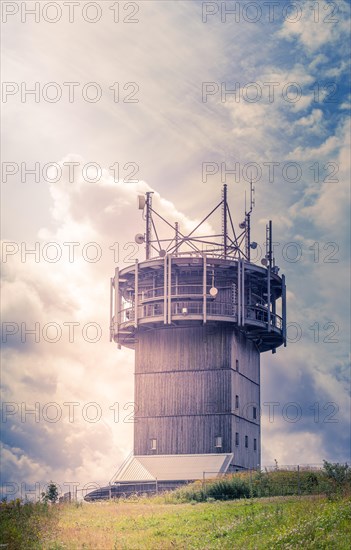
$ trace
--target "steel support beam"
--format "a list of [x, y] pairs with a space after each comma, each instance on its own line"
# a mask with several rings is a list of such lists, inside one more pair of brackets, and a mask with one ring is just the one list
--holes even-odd
[[168, 257], [168, 324], [171, 324], [171, 295], [172, 291], [171, 286], [172, 266], [172, 257], [170, 254]]
[[114, 329], [113, 324], [113, 296], [114, 282], [114, 278], [111, 277], [110, 280], [110, 343], [113, 339], [113, 333]]
[[238, 286], [238, 311], [237, 318], [238, 326], [241, 326], [241, 279], [241, 260], [238, 260], [237, 265], [238, 272], [237, 274]]
[[138, 286], [138, 274], [139, 276], [138, 269], [138, 260], [135, 260], [135, 287], [134, 306], [134, 310], [135, 308], [134, 315], [134, 324], [136, 329], [138, 325], [138, 301], [139, 303], [138, 296], [138, 291], [139, 293]]
[[286, 288], [285, 275], [281, 275], [282, 283], [282, 332], [284, 344], [284, 347], [286, 347], [287, 342], [287, 338], [286, 317], [286, 309], [287, 311], [286, 302]]
[[167, 272], [168, 262], [168, 258], [166, 255], [164, 258], [164, 324], [167, 324], [167, 301], [168, 303], [167, 294], [168, 281]]
[[203, 323], [205, 324], [207, 321], [207, 261], [206, 254], [204, 254], [203, 257]]
[[119, 268], [117, 267], [115, 268], [114, 287], [114, 335], [118, 335], [119, 329], [119, 320], [120, 302], [119, 297], [120, 299], [119, 288]]
[[245, 266], [243, 258], [241, 261], [241, 276], [242, 280], [241, 285], [241, 300], [242, 318], [241, 325], [244, 326], [245, 324]]

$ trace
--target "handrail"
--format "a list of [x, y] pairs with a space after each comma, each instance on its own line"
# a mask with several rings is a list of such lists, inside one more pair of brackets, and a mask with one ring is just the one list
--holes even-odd
[[[171, 305], [171, 312], [172, 316], [203, 315], [203, 307], [202, 300], [191, 300], [173, 301]], [[213, 316], [224, 317], [232, 317], [233, 322], [237, 322], [237, 305], [230, 302], [220, 301], [208, 301], [207, 306], [207, 314], [209, 317]], [[258, 323], [262, 326], [268, 327], [268, 310], [262, 306], [258, 305], [249, 305], [244, 308], [246, 324]], [[164, 313], [164, 304], [161, 300], [154, 304], [140, 304], [138, 307], [138, 320], [157, 317], [162, 317]], [[121, 325], [127, 323], [133, 324], [135, 317], [135, 309], [133, 305], [120, 310]], [[279, 330], [283, 329], [283, 322], [282, 317], [271, 312], [270, 326]]]
[[[173, 284], [171, 287], [171, 293], [172, 297], [190, 294], [199, 294], [203, 295], [203, 284]], [[163, 285], [159, 287], [151, 288], [146, 290], [142, 290], [139, 292], [139, 296], [141, 299], [141, 301], [154, 298], [163, 298], [164, 289]], [[231, 290], [231, 286], [226, 286], [224, 287], [218, 287], [219, 291]], [[210, 286], [208, 283], [208, 289]], [[191, 289], [189, 290], [184, 290], [185, 289]], [[183, 290], [183, 292], [179, 291]]]

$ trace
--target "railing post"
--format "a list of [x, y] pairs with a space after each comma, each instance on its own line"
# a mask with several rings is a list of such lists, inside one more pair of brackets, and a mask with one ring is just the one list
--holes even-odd
[[269, 333], [271, 330], [271, 271], [270, 262], [267, 268], [267, 321], [268, 325], [267, 329]]
[[241, 326], [241, 313], [242, 315], [241, 306], [241, 260], [239, 259], [237, 264], [238, 274], [238, 326]]
[[282, 326], [282, 332], [284, 344], [284, 347], [286, 347], [286, 296], [286, 290], [285, 275], [282, 275]]
[[301, 493], [300, 480], [300, 467], [298, 464], [297, 468], [298, 480], [298, 495], [302, 494]]
[[138, 325], [138, 261], [136, 258], [135, 263], [135, 287], [134, 306], [134, 310], [135, 308], [134, 315], [134, 324], [136, 329]]
[[113, 333], [114, 329], [113, 324], [113, 298], [114, 282], [114, 278], [111, 277], [110, 280], [110, 342], [112, 342], [113, 338]]
[[206, 254], [203, 254], [203, 323], [206, 324], [207, 318], [207, 299], [206, 294], [207, 296], [207, 261]]
[[171, 283], [172, 269], [171, 271], [172, 265], [172, 257], [173, 256], [169, 255], [168, 260], [169, 263], [168, 268], [168, 324], [171, 324]]
[[114, 293], [115, 293], [114, 297], [115, 301], [114, 308], [114, 331], [115, 335], [118, 335], [119, 329], [119, 312], [120, 308], [119, 297], [119, 268], [117, 267], [115, 268], [114, 287]]
[[242, 264], [241, 269], [242, 282], [241, 283], [241, 301], [242, 315], [242, 319], [241, 323], [243, 327], [245, 324], [245, 271], [244, 260], [241, 260]]
[[167, 291], [168, 284], [167, 270], [168, 262], [167, 254], [164, 258], [164, 324], [167, 324], [167, 296], [168, 290]]

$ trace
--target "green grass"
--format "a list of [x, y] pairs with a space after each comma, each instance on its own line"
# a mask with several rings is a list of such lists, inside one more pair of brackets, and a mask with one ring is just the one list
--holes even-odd
[[59, 522], [50, 540], [41, 547], [46, 550], [83, 549], [105, 550], [120, 549], [134, 550], [141, 549], [149, 550], [187, 549], [289, 549], [302, 547], [306, 549], [349, 549], [351, 540], [351, 501], [347, 498], [341, 498], [333, 501], [317, 496], [305, 496], [303, 497], [279, 497], [230, 501], [215, 501], [199, 503], [168, 504], [157, 502], [152, 499], [142, 499], [138, 502], [109, 502], [85, 503], [81, 506], [65, 505], [57, 508], [59, 515]]
[[347, 466], [326, 463], [324, 471], [317, 472], [307, 471], [294, 472], [281, 470], [270, 472], [245, 472], [206, 482], [196, 482], [169, 493], [147, 498], [138, 497], [111, 501], [58, 504], [51, 506], [42, 503], [32, 504], [18, 501], [0, 504], [0, 547], [9, 550], [104, 550], [237, 549], [293, 549], [298, 548], [322, 550], [348, 550], [351, 545], [351, 469]]

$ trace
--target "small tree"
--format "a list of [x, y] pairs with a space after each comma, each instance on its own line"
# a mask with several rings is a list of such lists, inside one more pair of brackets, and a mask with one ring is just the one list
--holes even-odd
[[325, 460], [323, 467], [324, 471], [324, 475], [326, 479], [326, 493], [328, 497], [335, 495], [339, 495], [344, 494], [350, 491], [351, 479], [351, 469], [347, 463], [343, 464], [335, 463], [331, 463]]
[[49, 484], [48, 484], [46, 492], [42, 492], [42, 498], [44, 502], [49, 502], [53, 504], [57, 502], [58, 498], [58, 488], [56, 484], [51, 481], [50, 482]]
[[324, 471], [328, 478], [333, 480], [339, 486], [346, 482], [350, 479], [350, 475], [351, 471], [349, 466], [347, 463], [343, 464], [335, 463], [331, 463], [325, 460], [324, 459], [323, 464]]

